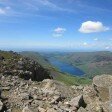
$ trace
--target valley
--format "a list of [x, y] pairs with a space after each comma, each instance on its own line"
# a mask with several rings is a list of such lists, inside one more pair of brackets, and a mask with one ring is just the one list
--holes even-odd
[[112, 52], [104, 51], [101, 51], [97, 52], [71, 52], [59, 53], [61, 52], [53, 53], [43, 53], [43, 56], [47, 59], [49, 59], [51, 57], [62, 62], [67, 63], [74, 66], [75, 67], [79, 68], [81, 70], [85, 73], [85, 77], [92, 78], [96, 75], [105, 74], [112, 74]]

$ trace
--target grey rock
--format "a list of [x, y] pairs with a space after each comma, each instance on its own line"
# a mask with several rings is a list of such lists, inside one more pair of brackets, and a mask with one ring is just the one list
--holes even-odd
[[3, 108], [3, 104], [0, 99], [0, 112]]
[[86, 104], [85, 103], [83, 99], [83, 95], [79, 95], [81, 96], [78, 96], [72, 99], [69, 103], [71, 106], [79, 108], [80, 106], [84, 106], [84, 108]]
[[88, 112], [82, 107], [80, 107], [77, 112]]
[[23, 108], [22, 112], [34, 112], [30, 110], [28, 106], [27, 106]]
[[21, 100], [29, 100], [29, 94], [27, 93], [21, 93], [20, 97], [21, 95]]

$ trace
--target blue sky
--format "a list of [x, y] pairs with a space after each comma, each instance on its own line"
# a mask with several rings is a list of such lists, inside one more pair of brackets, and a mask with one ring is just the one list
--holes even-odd
[[40, 49], [71, 50], [108, 50], [112, 51], [112, 0], [0, 0], [0, 49], [13, 50], [36, 50]]

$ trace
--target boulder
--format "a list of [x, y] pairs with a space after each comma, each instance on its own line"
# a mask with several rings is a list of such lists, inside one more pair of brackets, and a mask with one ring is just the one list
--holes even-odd
[[63, 100], [64, 98], [60, 96], [54, 96], [51, 102], [51, 104], [54, 104], [58, 102]]
[[78, 96], [72, 99], [69, 103], [72, 107], [77, 107], [78, 108], [82, 106], [82, 107], [86, 107], [86, 105], [83, 99], [83, 95], [79, 95], [81, 96]]
[[0, 59], [1, 61], [5, 59], [3, 56], [0, 56]]
[[42, 107], [38, 107], [39, 112], [45, 112], [47, 111], [43, 108]]
[[27, 93], [21, 93], [21, 100], [29, 100], [29, 94]]
[[63, 83], [59, 82], [55, 80], [47, 79], [46, 79], [42, 81], [40, 85], [40, 87], [44, 94], [45, 93], [53, 95], [61, 95], [61, 97], [63, 97], [64, 99], [64, 97], [68, 98], [72, 98], [74, 95], [74, 91], [71, 87], [67, 86]]
[[53, 108], [51, 108], [46, 111], [48, 112], [58, 112]]
[[30, 110], [28, 106], [27, 106], [23, 108], [22, 112], [34, 112]]
[[77, 112], [88, 112], [82, 107], [80, 107]]
[[3, 108], [3, 104], [0, 100], [0, 112], [1, 112]]
[[99, 76], [95, 76], [93, 79], [93, 86], [95, 90], [97, 93], [97, 94], [103, 102], [105, 102], [109, 100], [109, 87], [112, 86], [112, 76], [110, 75], [103, 75]]

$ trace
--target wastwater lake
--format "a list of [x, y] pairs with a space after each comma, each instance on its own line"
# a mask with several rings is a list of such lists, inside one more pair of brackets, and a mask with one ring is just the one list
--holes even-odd
[[67, 73], [74, 76], [83, 76], [85, 73], [81, 70], [79, 68], [75, 67], [72, 65], [58, 60], [53, 58], [49, 58], [51, 59], [48, 59], [51, 64], [57, 68], [62, 72]]

